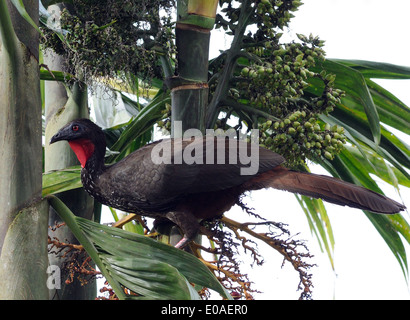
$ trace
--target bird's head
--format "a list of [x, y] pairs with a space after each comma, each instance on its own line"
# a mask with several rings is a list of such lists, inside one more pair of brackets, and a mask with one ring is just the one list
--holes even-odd
[[82, 167], [84, 167], [88, 159], [96, 152], [102, 153], [104, 157], [106, 143], [105, 140], [105, 136], [101, 128], [88, 119], [78, 119], [73, 121], [72, 121], [60, 129], [50, 140], [50, 144], [60, 141], [65, 140], [70, 144], [70, 146], [75, 153], [80, 162]]

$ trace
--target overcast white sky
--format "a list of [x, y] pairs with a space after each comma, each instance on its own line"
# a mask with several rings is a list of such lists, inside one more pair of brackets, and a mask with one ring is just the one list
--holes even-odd
[[[326, 205], [331, 221], [336, 241], [335, 250], [335, 273], [331, 268], [327, 256], [320, 251], [316, 241], [311, 234], [305, 217], [293, 195], [285, 192], [268, 190], [255, 192], [251, 195], [252, 205], [257, 212], [272, 220], [288, 223], [288, 228], [293, 234], [300, 233], [297, 238], [306, 240], [311, 251], [315, 256], [311, 262], [319, 266], [312, 269], [314, 286], [313, 299], [410, 299], [409, 289], [398, 263], [381, 237], [361, 211], [333, 205]], [[410, 21], [407, 16], [410, 11], [410, 1], [406, 0], [381, 1], [377, 0], [305, 0], [292, 22], [289, 29], [284, 31], [285, 35], [290, 37], [296, 33], [317, 35], [326, 42], [325, 49], [328, 58], [358, 59], [385, 62], [401, 65], [410, 66], [408, 34], [410, 30]], [[298, 276], [288, 264], [281, 268], [282, 258], [268, 248], [264, 255], [266, 262], [263, 267], [256, 267], [248, 270], [251, 280], [256, 282], [256, 287], [265, 293], [255, 296], [264, 299], [297, 299], [300, 293], [295, 291], [298, 284]], [[377, 81], [410, 106], [410, 80], [390, 81]], [[401, 196], [410, 209], [410, 189], [403, 189]], [[387, 195], [399, 201], [400, 197], [395, 191], [388, 188]], [[241, 213], [237, 211], [228, 214], [237, 219]], [[220, 38], [215, 34], [213, 38], [221, 42]], [[409, 245], [405, 245], [409, 255]], [[325, 173], [315, 168], [316, 172]], [[409, 217], [407, 211], [404, 216]]]

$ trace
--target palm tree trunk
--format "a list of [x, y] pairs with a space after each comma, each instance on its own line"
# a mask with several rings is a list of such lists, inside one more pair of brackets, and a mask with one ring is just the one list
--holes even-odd
[[[67, 168], [78, 164], [78, 160], [67, 144], [57, 144], [49, 145], [48, 142], [53, 135], [63, 126], [70, 121], [79, 118], [88, 118], [87, 90], [86, 86], [82, 87], [77, 82], [69, 89], [59, 82], [55, 81], [47, 81], [45, 84], [45, 115], [46, 119], [45, 148], [45, 172]], [[85, 300], [94, 299], [96, 295], [96, 285], [95, 281], [90, 282], [85, 286], [75, 277], [72, 283], [66, 284], [63, 276], [60, 282], [49, 288], [50, 299], [73, 300]], [[91, 219], [93, 215], [94, 203], [93, 199], [82, 189], [75, 189], [58, 194], [58, 196], [69, 208], [75, 214], [84, 218]], [[59, 71], [64, 71], [64, 59], [49, 50], [44, 55], [44, 62], [50, 70]], [[78, 244], [77, 240], [71, 232], [68, 227], [64, 226], [56, 229], [55, 231], [49, 230], [50, 239], [55, 237], [61, 241], [73, 244]], [[61, 271], [60, 275], [65, 276], [65, 268], [69, 258], [50, 252], [49, 257], [49, 262], [51, 266], [57, 267]], [[50, 208], [49, 215], [49, 222], [50, 226], [58, 225], [63, 222], [60, 217], [51, 206]], [[56, 15], [60, 8], [57, 4], [49, 7]]]
[[[194, 128], [200, 130], [203, 134], [205, 130], [205, 123], [206, 107], [208, 103], [208, 70], [209, 50], [210, 32], [214, 25], [217, 5], [218, 1], [212, 0], [180, 0], [177, 4], [177, 12], [176, 41], [178, 56], [178, 61], [177, 76], [172, 78], [171, 84], [172, 102], [172, 129], [174, 129], [175, 121], [180, 121], [182, 124], [182, 132], [188, 129]], [[172, 130], [173, 137], [178, 131]]]
[[[48, 299], [47, 284], [47, 254], [48, 204], [41, 199], [42, 181], [42, 137], [41, 104], [38, 59], [39, 33], [24, 20], [9, 1], [0, 0], [0, 97], [2, 104], [0, 111], [0, 205], [2, 209], [0, 215], [0, 299]], [[26, 9], [34, 21], [38, 21], [38, 1], [25, 1]]]
[[[208, 70], [209, 52], [210, 32], [214, 25], [218, 0], [178, 0], [177, 5], [176, 44], [178, 53], [177, 60], [176, 76], [166, 79], [171, 91], [171, 133], [172, 137], [177, 138], [182, 136], [187, 129], [196, 129], [203, 134], [205, 133], [205, 127], [206, 107], [208, 103]], [[168, 233], [170, 244], [175, 245], [182, 237], [174, 225], [166, 232], [162, 231], [163, 235]]]

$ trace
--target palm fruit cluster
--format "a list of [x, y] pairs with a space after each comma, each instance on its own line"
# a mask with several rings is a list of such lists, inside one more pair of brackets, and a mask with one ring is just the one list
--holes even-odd
[[[322, 159], [332, 160], [341, 149], [346, 141], [343, 128], [324, 123], [319, 117], [322, 114], [326, 115], [332, 111], [343, 95], [341, 90], [334, 88], [335, 76], [324, 71], [314, 72], [324, 59], [324, 41], [312, 35], [308, 36], [297, 34], [298, 39], [289, 43], [281, 43], [282, 35], [279, 31], [285, 27], [293, 16], [291, 12], [296, 10], [301, 5], [301, 1], [283, 0], [261, 0], [255, 2], [253, 14], [249, 14], [248, 26], [257, 25], [256, 31], [244, 34], [243, 43], [237, 64], [236, 71], [231, 80], [229, 90], [230, 108], [235, 108], [235, 103], [252, 107], [255, 111], [257, 126], [254, 122], [251, 127], [260, 129], [260, 144], [265, 147], [283, 155], [289, 167], [299, 167], [308, 159], [316, 161]], [[236, 6], [230, 1], [224, 10], [225, 18], [219, 18], [220, 25], [235, 32], [240, 26], [240, 5]], [[322, 91], [318, 92], [309, 91], [311, 83]]]
[[295, 167], [304, 163], [306, 159], [315, 159], [323, 157], [331, 161], [336, 153], [341, 151], [346, 140], [343, 128], [326, 124], [322, 127], [318, 122], [315, 116], [308, 117], [306, 111], [295, 111], [283, 120], [273, 122], [269, 120], [260, 125], [260, 141], [261, 145], [283, 155], [287, 160], [288, 165]]
[[[266, 147], [285, 156], [289, 165], [296, 166], [308, 159], [315, 159], [322, 157], [331, 160], [343, 147], [345, 140], [342, 128], [332, 127], [319, 122], [319, 115], [332, 112], [336, 104], [340, 102], [342, 91], [333, 87], [335, 76], [324, 72], [318, 74], [309, 70], [318, 60], [323, 59], [322, 43], [317, 37], [298, 35], [302, 43], [294, 42], [277, 47], [273, 42], [267, 42], [264, 47], [252, 48], [252, 53], [262, 58], [262, 63], [254, 62], [242, 69], [239, 76], [246, 81], [238, 81], [236, 85], [237, 92], [232, 94], [233, 98], [240, 99], [247, 99], [249, 104], [256, 108], [264, 111], [277, 121], [266, 119], [259, 123], [260, 135], [260, 143]], [[317, 78], [323, 82], [323, 94], [319, 97], [313, 98], [305, 96], [305, 91], [308, 87], [309, 78]]]
[[72, 0], [70, 5], [63, 9], [60, 16], [56, 17], [63, 32], [59, 34], [42, 25], [43, 34], [42, 41], [43, 47], [50, 48], [66, 59], [66, 70], [88, 84], [97, 78], [109, 77], [113, 78], [124, 77], [131, 74], [145, 80], [155, 77], [162, 77], [162, 70], [158, 61], [158, 51], [172, 54], [175, 48], [173, 42], [174, 36], [172, 16], [171, 12], [175, 5], [175, 1], [154, 0], [156, 1], [140, 0]]
[[298, 0], [288, 1], [290, 0], [262, 0], [257, 2], [257, 8], [256, 13], [259, 18], [257, 24], [259, 30], [268, 37], [273, 37], [273, 29], [277, 27], [278, 28], [282, 29], [288, 25], [290, 21], [294, 16], [292, 12], [297, 10], [302, 4], [302, 2]]
[[165, 107], [161, 112], [162, 117], [161, 118], [157, 123], [158, 128], [161, 130], [164, 135], [170, 135], [171, 131], [171, 106], [170, 104], [166, 104]]
[[277, 36], [274, 41], [266, 41], [263, 46], [249, 48], [247, 51], [260, 58], [260, 62], [257, 60], [251, 61], [250, 65], [242, 68], [240, 75], [243, 79], [238, 78], [237, 89], [240, 90], [242, 97], [249, 100], [251, 105], [264, 110], [270, 111], [275, 117], [282, 117], [289, 113], [289, 111], [295, 108], [293, 101], [295, 98], [303, 96], [304, 90], [308, 85], [307, 81], [308, 77], [316, 76], [308, 68], [315, 66], [315, 59], [321, 59], [323, 54], [320, 41], [316, 38], [311, 37], [308, 39], [300, 35], [299, 38], [304, 38], [307, 42], [285, 44], [280, 46], [276, 42], [280, 36]]
[[236, 22], [238, 22], [241, 9], [241, 6], [247, 5], [246, 3], [252, 2], [250, 6], [253, 14], [249, 16], [251, 20], [249, 24], [255, 24], [260, 35], [265, 35], [268, 37], [272, 36], [272, 30], [277, 27], [281, 29], [287, 26], [290, 21], [294, 16], [291, 12], [293, 11], [297, 11], [298, 7], [302, 5], [302, 2], [298, 0], [270, 0], [248, 1], [220, 0], [219, 4], [222, 8], [221, 12], [226, 19], [219, 15], [219, 18], [216, 23], [216, 27], [224, 27], [225, 31], [228, 28], [234, 31]]

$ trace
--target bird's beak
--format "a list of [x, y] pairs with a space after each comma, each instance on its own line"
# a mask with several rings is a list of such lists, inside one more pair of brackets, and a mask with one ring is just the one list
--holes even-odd
[[59, 138], [60, 134], [58, 133], [52, 137], [49, 143], [50, 144], [54, 144], [52, 143], [62, 140]]
[[58, 141], [66, 140], [70, 140], [71, 138], [71, 131], [68, 129], [71, 127], [63, 127], [52, 137], [49, 143], [50, 144], [52, 144]]

